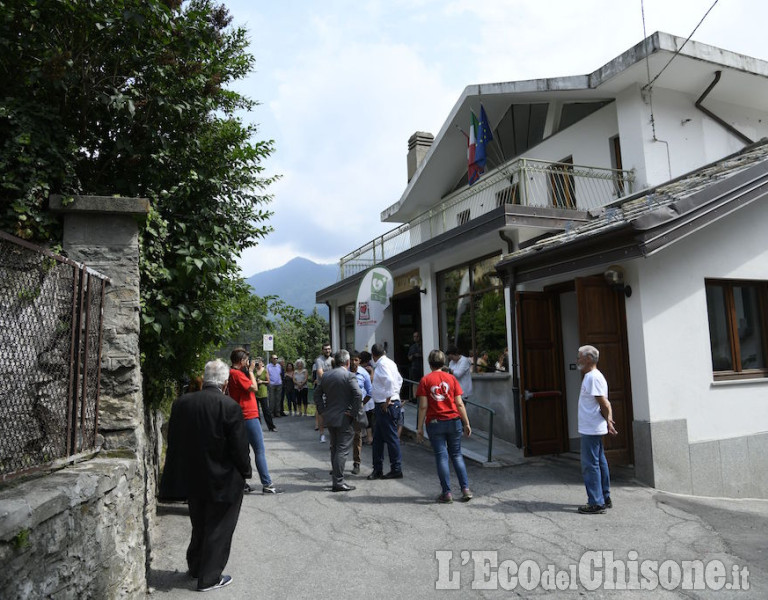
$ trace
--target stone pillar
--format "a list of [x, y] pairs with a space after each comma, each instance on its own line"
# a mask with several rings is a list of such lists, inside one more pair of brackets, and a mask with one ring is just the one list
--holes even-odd
[[426, 132], [416, 132], [409, 138], [408, 143], [407, 168], [408, 181], [410, 181], [432, 145], [435, 137], [430, 133]]
[[92, 196], [76, 196], [72, 202], [65, 203], [61, 196], [50, 196], [50, 211], [62, 214], [64, 222], [63, 247], [68, 257], [109, 277], [112, 282], [107, 286], [103, 312], [104, 316], [99, 424], [99, 431], [104, 437], [104, 449], [131, 449], [142, 455], [144, 448], [144, 412], [140, 363], [139, 338], [140, 327], [139, 250], [138, 240], [139, 224], [145, 220], [149, 210], [148, 199]]

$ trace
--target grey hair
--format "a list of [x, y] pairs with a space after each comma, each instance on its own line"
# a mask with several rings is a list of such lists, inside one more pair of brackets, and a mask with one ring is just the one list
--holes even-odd
[[596, 364], [599, 360], [599, 351], [593, 346], [589, 345], [585, 345], [578, 349], [578, 354], [581, 356], [589, 356]]
[[230, 367], [225, 364], [222, 360], [217, 359], [208, 362], [205, 366], [203, 380], [205, 384], [214, 384], [220, 388], [228, 381], [230, 372]]
[[350, 353], [345, 349], [341, 349], [335, 353], [333, 358], [335, 367], [340, 367], [346, 365], [350, 360]]
[[[303, 358], [299, 358], [295, 361], [294, 365], [295, 369], [300, 370], [305, 367], [305, 362]], [[299, 365], [301, 365], [301, 369], [299, 367]]]

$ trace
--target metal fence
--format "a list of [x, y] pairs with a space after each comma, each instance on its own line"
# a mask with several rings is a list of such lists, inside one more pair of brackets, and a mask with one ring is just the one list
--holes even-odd
[[102, 317], [107, 277], [70, 260], [0, 231], [0, 481], [48, 466], [57, 461], [96, 448], [100, 378]]
[[630, 193], [634, 179], [634, 172], [528, 159], [516, 159], [483, 177], [474, 186], [466, 187], [446, 197], [443, 201], [404, 224], [374, 239], [340, 259], [339, 280], [344, 279], [472, 220], [492, 210], [508, 204], [535, 207], [548, 207], [584, 211], [600, 207]]

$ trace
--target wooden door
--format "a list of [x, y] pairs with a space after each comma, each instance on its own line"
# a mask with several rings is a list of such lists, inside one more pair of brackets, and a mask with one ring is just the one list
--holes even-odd
[[591, 345], [596, 347], [600, 353], [598, 368], [606, 378], [608, 385], [608, 398], [612, 406], [613, 416], [618, 435], [604, 437], [606, 456], [610, 464], [621, 465], [633, 465], [633, 448], [632, 425], [633, 418], [626, 330], [625, 295], [610, 288], [602, 276], [576, 278], [576, 286], [579, 320], [579, 333], [580, 345]]
[[568, 447], [563, 372], [561, 331], [558, 296], [542, 292], [518, 292], [516, 296], [518, 325], [518, 340], [520, 363], [521, 414], [524, 454], [528, 456], [565, 452]]

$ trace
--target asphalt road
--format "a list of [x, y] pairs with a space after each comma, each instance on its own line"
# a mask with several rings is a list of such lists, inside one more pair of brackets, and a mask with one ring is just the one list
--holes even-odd
[[[533, 459], [521, 465], [491, 469], [468, 463], [470, 484], [476, 496], [471, 502], [440, 505], [433, 502], [440, 490], [431, 449], [408, 440], [403, 446], [404, 480], [366, 481], [370, 468], [370, 448], [364, 447], [364, 471], [346, 480], [358, 488], [350, 493], [330, 493], [329, 445], [319, 443], [312, 418], [288, 417], [277, 420], [278, 432], [264, 434], [272, 480], [286, 492], [277, 496], [257, 494], [245, 496], [227, 570], [234, 580], [230, 586], [211, 594], [220, 598], [366, 599], [371, 598], [527, 598], [554, 594], [558, 598], [768, 598], [768, 501], [704, 499], [665, 494], [636, 483], [622, 473], [614, 473], [612, 497], [615, 507], [602, 515], [580, 515], [575, 508], [586, 501], [577, 461], [553, 458]], [[165, 600], [196, 597], [195, 582], [186, 576], [185, 552], [190, 530], [185, 504], [161, 504], [158, 509], [150, 576], [150, 597]]]

